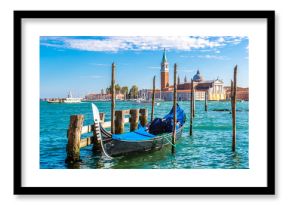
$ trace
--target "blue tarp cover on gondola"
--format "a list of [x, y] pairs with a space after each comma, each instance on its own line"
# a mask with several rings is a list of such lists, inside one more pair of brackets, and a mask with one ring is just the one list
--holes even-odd
[[[173, 113], [174, 115], [173, 108], [172, 108], [169, 114], [168, 114], [163, 118], [156, 118], [150, 123], [149, 128], [149, 132], [152, 134], [156, 134], [154, 135], [165, 133], [169, 133], [173, 131], [174, 122], [173, 121]], [[184, 124], [186, 117], [186, 116], [184, 112], [179, 106], [178, 103], [176, 109], [177, 117], [176, 115], [177, 120], [176, 129], [178, 129]]]
[[[177, 118], [177, 122], [180, 123], [181, 127], [183, 125], [186, 119], [186, 116], [183, 109], [182, 110], [178, 104], [177, 103], [176, 110]], [[169, 114], [168, 114], [163, 118], [166, 119], [173, 119], [173, 113], [174, 115], [173, 106]]]
[[[116, 140], [135, 141], [150, 140], [150, 139], [155, 137], [157, 134], [168, 133], [173, 131], [173, 107], [170, 112], [163, 118], [155, 118], [149, 127], [149, 129], [141, 126], [136, 130], [134, 132], [130, 132], [122, 134], [114, 134], [113, 133], [112, 138]], [[186, 119], [186, 116], [184, 112], [177, 103], [176, 111], [177, 115], [177, 122], [176, 129], [177, 129], [183, 125]]]
[[147, 132], [146, 133], [146, 128], [141, 126], [139, 126], [139, 128], [133, 132], [130, 132], [122, 134], [113, 134], [112, 137], [113, 139], [118, 140], [135, 141], [149, 140], [154, 137], [156, 136]]

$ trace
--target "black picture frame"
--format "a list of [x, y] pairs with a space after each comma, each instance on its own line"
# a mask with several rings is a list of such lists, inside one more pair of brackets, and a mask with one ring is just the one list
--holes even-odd
[[[67, 195], [86, 194], [94, 195], [98, 194], [107, 195], [118, 195], [122, 194], [133, 195], [194, 195], [192, 194], [201, 195], [208, 194], [217, 195], [221, 194], [232, 195], [240, 195], [244, 194], [251, 195], [271, 195], [275, 194], [275, 98], [272, 96], [275, 96], [275, 11], [14, 11], [14, 194], [19, 195], [45, 195], [49, 194], [60, 195]], [[21, 51], [22, 47], [22, 19], [38, 19], [71, 18], [135, 18], [139, 19], [154, 18], [211, 18], [224, 19], [228, 18], [235, 19], [267, 19], [267, 82], [271, 82], [267, 87], [267, 180], [267, 187], [173, 187], [81, 187], [26, 187], [22, 186], [22, 162], [21, 158], [22, 152], [21, 148], [22, 140], [22, 135], [21, 131], [22, 125], [21, 119], [22, 113], [22, 97], [25, 93], [22, 93], [22, 55]]]

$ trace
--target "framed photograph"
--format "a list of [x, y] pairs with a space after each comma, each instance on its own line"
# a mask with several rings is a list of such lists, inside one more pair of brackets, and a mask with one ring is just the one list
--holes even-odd
[[14, 194], [136, 194], [140, 195], [223, 194], [275, 194], [275, 15], [275, 11], [14, 11]]

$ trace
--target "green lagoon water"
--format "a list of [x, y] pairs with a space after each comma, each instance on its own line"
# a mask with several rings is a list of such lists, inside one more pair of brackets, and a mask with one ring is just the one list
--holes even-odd
[[[204, 101], [196, 101], [196, 115], [193, 122], [193, 136], [189, 136], [189, 101], [184, 102], [179, 102], [180, 106], [184, 109], [187, 114], [187, 119], [182, 138], [178, 141], [175, 155], [171, 155], [171, 147], [158, 151], [123, 157], [117, 157], [109, 160], [92, 152], [92, 145], [81, 149], [81, 156], [82, 162], [75, 164], [74, 167], [70, 167], [65, 163], [67, 138], [67, 130], [69, 123], [70, 115], [77, 114], [83, 114], [85, 118], [84, 125], [92, 124], [93, 120], [91, 108], [91, 103], [86, 102], [78, 104], [50, 104], [46, 102], [40, 102], [40, 169], [66, 169], [70, 168], [91, 169], [105, 168], [128, 169], [207, 169], [245, 169], [249, 168], [248, 152], [249, 143], [248, 122], [248, 102], [237, 102], [237, 127], [236, 152], [232, 154], [231, 147], [232, 138], [231, 123], [231, 114], [228, 112], [221, 112], [213, 111], [213, 109], [231, 109], [230, 102], [224, 102], [208, 101], [208, 112], [204, 112]], [[168, 113], [172, 106], [172, 102], [162, 102], [159, 106], [155, 106], [155, 117], [161, 117]], [[117, 102], [116, 109], [142, 108], [147, 107], [150, 114], [150, 105], [135, 104], [131, 102]], [[110, 120], [110, 102], [95, 102], [101, 112], [105, 112], [106, 121]], [[128, 131], [128, 124], [126, 127]]]

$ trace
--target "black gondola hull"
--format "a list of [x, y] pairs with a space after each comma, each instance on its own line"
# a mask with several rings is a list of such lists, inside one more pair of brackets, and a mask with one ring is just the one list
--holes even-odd
[[[118, 140], [112, 139], [104, 144], [107, 153], [111, 156], [115, 156], [126, 155], [134, 153], [139, 153], [153, 151], [162, 149], [163, 147], [171, 145], [171, 136], [173, 136], [169, 133], [165, 133], [167, 134], [157, 136], [149, 140], [139, 141], [132, 141]], [[177, 141], [181, 138], [182, 134], [183, 127], [182, 127], [177, 130], [176, 135], [176, 141]], [[107, 135], [109, 134], [107, 133], [102, 133]]]

